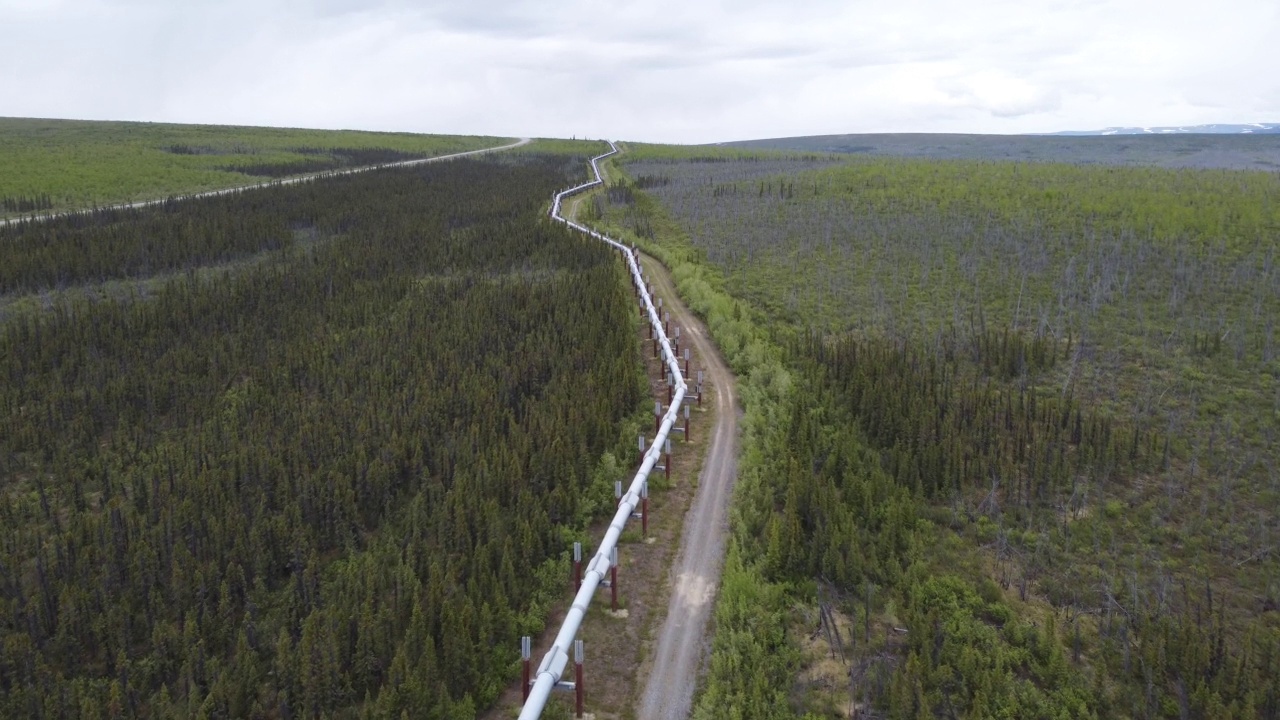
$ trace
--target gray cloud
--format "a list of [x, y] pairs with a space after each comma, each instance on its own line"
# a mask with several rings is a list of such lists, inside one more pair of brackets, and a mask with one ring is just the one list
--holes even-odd
[[1212, 5], [1181, 0], [991, 0], [976, 5], [924, 0], [785, 3], [774, 0], [624, 3], [596, 0], [444, 1], [390, 0], [240, 0], [172, 2], [157, 0], [0, 0], [0, 115], [237, 123], [512, 135], [585, 136], [687, 142], [819, 133], [888, 131], [1021, 132], [1107, 126], [1280, 120], [1280, 84], [1272, 70], [1280, 60], [1280, 9], [1271, 0], [1224, 0]]

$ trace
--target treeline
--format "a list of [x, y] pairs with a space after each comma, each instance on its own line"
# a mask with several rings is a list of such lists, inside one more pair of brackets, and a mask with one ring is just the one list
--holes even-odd
[[1038, 507], [1073, 486], [1105, 483], [1108, 478], [1153, 469], [1151, 461], [1168, 443], [1133, 423], [1119, 423], [1081, 408], [1069, 388], [1059, 396], [1007, 382], [1036, 375], [1052, 367], [1059, 353], [1071, 356], [1068, 344], [1060, 350], [1046, 337], [1028, 339], [1009, 331], [962, 332], [952, 328], [929, 347], [905, 341], [807, 336], [796, 349], [797, 356], [813, 358], [825, 371], [823, 383], [837, 388], [868, 442], [881, 451], [885, 471], [916, 495], [936, 501], [979, 487], [991, 488], [993, 502], [1023, 509]]
[[[490, 165], [471, 162], [451, 165], [454, 175], [447, 183], [428, 174], [380, 188], [388, 196], [375, 202], [373, 191], [350, 191], [357, 186], [364, 188], [369, 181], [347, 177], [278, 188], [268, 188], [201, 199], [196, 203], [174, 200], [149, 209], [105, 209], [55, 218], [44, 222], [26, 221], [0, 228], [0, 295], [51, 289], [79, 283], [147, 277], [160, 273], [195, 269], [290, 247], [299, 238], [342, 235], [352, 229], [360, 219], [375, 226], [391, 221], [368, 218], [368, 213], [387, 213], [389, 203], [409, 203], [436, 227], [454, 228], [469, 225], [492, 213], [509, 223], [518, 211], [515, 197], [487, 195], [502, 181], [493, 179]], [[509, 166], [513, 181], [536, 181], [536, 174], [559, 171], [563, 161], [546, 157], [543, 167]], [[459, 195], [452, 183], [475, 184], [475, 192]]]
[[24, 196], [7, 196], [0, 199], [0, 207], [6, 212], [35, 212], [49, 209], [53, 207], [53, 200], [47, 193], [32, 197]]
[[264, 162], [258, 163], [239, 163], [227, 166], [226, 170], [255, 176], [280, 177], [353, 167], [376, 165], [429, 157], [425, 154], [404, 152], [385, 148], [328, 148], [300, 147], [289, 150], [308, 157], [295, 161]]
[[275, 261], [138, 286], [130, 298], [108, 301], [58, 300], [50, 311], [10, 317], [0, 332], [0, 601], [0, 718], [183, 717], [472, 717], [509, 680], [517, 636], [541, 626], [546, 587], [558, 586], [565, 536], [608, 502], [613, 479], [594, 471], [603, 452], [634, 453], [619, 424], [642, 400], [625, 285], [611, 252], [540, 219], [550, 192], [569, 183], [561, 159], [526, 155], [516, 159], [465, 161], [332, 179], [291, 187], [24, 227], [15, 240], [56, 246], [104, 239], [97, 272], [124, 275], [131, 263], [130, 230], [169, 229], [172, 263], [195, 264], [209, 257], [197, 238], [217, 239], [241, 221], [279, 238], [305, 225], [320, 239]]

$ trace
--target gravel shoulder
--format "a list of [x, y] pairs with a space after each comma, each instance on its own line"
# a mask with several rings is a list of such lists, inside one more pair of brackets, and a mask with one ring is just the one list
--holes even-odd
[[696, 497], [685, 518], [679, 550], [670, 572], [670, 599], [641, 672], [644, 677], [637, 713], [638, 720], [683, 720], [689, 716], [698, 679], [709, 657], [710, 641], [708, 627], [720, 581], [728, 528], [728, 508], [737, 471], [739, 411], [735, 378], [721, 357], [705, 326], [679, 299], [667, 269], [651, 257], [642, 256], [642, 263], [657, 293], [672, 313], [672, 324], [681, 326], [685, 337], [690, 339], [699, 366], [705, 370], [710, 397], [703, 397], [716, 405], [716, 422], [710, 430], [710, 440], [698, 482]]

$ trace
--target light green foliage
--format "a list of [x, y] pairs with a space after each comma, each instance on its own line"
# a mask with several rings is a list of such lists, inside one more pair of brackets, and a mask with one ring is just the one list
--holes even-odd
[[[1280, 274], [1274, 267], [1278, 180], [1273, 174], [871, 159], [823, 168], [813, 159], [783, 167], [762, 160], [676, 162], [656, 150], [649, 161], [626, 166], [633, 180], [604, 194], [591, 213], [668, 261], [692, 297], [703, 297], [717, 341], [744, 379], [744, 456], [734, 505], [742, 567], [809, 603], [815, 577], [831, 587], [847, 616], [868, 618], [869, 642], [849, 642], [861, 674], [850, 690], [891, 717], [1268, 717], [1280, 712], [1280, 694], [1270, 681], [1280, 660], [1274, 553], [1277, 447], [1274, 321], [1280, 317]], [[742, 697], [746, 682], [725, 673], [709, 680], [706, 697]], [[745, 643], [716, 643], [725, 663], [748, 663]]]
[[[1000, 600], [989, 601], [979, 596], [969, 581], [950, 575], [913, 577], [908, 590], [907, 631], [908, 643], [904, 670], [894, 678], [895, 687], [922, 687], [923, 706], [931, 717], [938, 709], [960, 717], [989, 718], [1097, 718], [1082, 678], [1070, 670], [1051, 615], [1040, 628], [1023, 620], [1010, 620], [1011, 609]], [[891, 693], [890, 711], [906, 718], [917, 715], [916, 697], [904, 698]]]
[[[0, 118], [0, 202], [7, 198], [48, 199], [50, 205], [39, 210], [63, 210], [150, 199], [261, 182], [263, 173], [275, 177], [362, 163], [350, 161], [369, 155], [375, 162], [412, 157], [426, 157], [496, 146], [508, 141], [501, 138], [279, 128]], [[0, 217], [16, 214], [0, 205]], [[236, 168], [253, 169], [256, 175], [245, 175]]]
[[794, 717], [787, 698], [787, 688], [799, 662], [798, 652], [785, 636], [788, 601], [783, 586], [770, 582], [757, 570], [744, 564], [737, 544], [732, 544], [726, 558], [715, 616], [715, 644], [710, 672], [705, 689], [692, 715], [693, 720], [782, 720]]

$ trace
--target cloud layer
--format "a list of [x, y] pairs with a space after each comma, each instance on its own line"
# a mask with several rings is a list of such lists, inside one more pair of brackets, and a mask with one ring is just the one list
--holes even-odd
[[356, 0], [0, 0], [0, 115], [303, 126], [503, 135], [610, 137], [651, 141], [695, 142], [847, 132], [1035, 132], [1123, 125], [1162, 125], [1280, 120], [1280, 7], [1272, 0], [1222, 0], [1216, 4], [1135, 0], [991, 0], [976, 4], [933, 0], [780, 2], [775, 0], [608, 2], [597, 0], [450, 1]]

